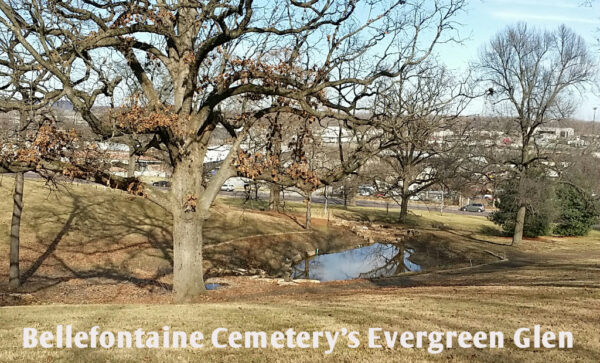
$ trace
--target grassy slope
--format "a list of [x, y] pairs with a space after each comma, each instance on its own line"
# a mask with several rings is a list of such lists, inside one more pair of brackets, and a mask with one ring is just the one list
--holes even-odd
[[[42, 277], [55, 281], [79, 277], [91, 277], [95, 274], [112, 276], [116, 280], [127, 280], [131, 276], [164, 282], [161, 275], [168, 274], [171, 264], [171, 218], [169, 214], [149, 201], [129, 196], [124, 193], [93, 185], [63, 184], [52, 190], [45, 187], [42, 181], [26, 180], [21, 239], [21, 268], [23, 274], [39, 265], [29, 282], [42, 282]], [[248, 236], [298, 231], [302, 231], [301, 226], [289, 219], [276, 218], [265, 214], [256, 214], [218, 204], [213, 210], [204, 232], [205, 242], [207, 246]], [[0, 222], [4, 231], [9, 231], [12, 208], [12, 178], [3, 177], [0, 192]], [[4, 258], [0, 260], [0, 289], [4, 287], [8, 272], [8, 259]], [[0, 256], [8, 256], [9, 233], [1, 233], [0, 238]]]
[[[547, 259], [516, 268], [436, 275], [432, 278], [411, 277], [417, 285], [450, 285], [403, 288], [404, 282], [338, 284], [278, 289], [266, 296], [250, 292], [221, 302], [183, 306], [161, 305], [90, 305], [2, 307], [0, 313], [0, 361], [179, 361], [216, 360], [273, 361], [317, 360], [356, 361], [487, 361], [491, 362], [550, 361], [599, 361], [600, 294], [598, 288], [572, 287], [589, 285], [599, 280], [600, 235], [596, 232], [585, 238], [569, 239], [548, 238], [537, 241], [527, 241], [515, 251], [515, 258], [542, 253]], [[321, 351], [225, 350], [137, 350], [111, 351], [99, 350], [67, 351], [34, 349], [26, 351], [21, 348], [21, 328], [30, 326], [50, 330], [55, 324], [70, 324], [85, 330], [97, 324], [106, 329], [128, 329], [141, 328], [159, 330], [165, 324], [184, 330], [201, 330], [207, 333], [220, 326], [233, 329], [274, 331], [292, 327], [309, 331], [344, 327], [359, 330], [363, 336], [370, 326], [401, 330], [503, 330], [508, 339], [516, 328], [538, 324], [553, 329], [574, 331], [576, 348], [571, 351], [516, 350], [510, 343], [505, 350], [452, 350], [433, 357], [422, 350], [351, 350], [339, 347], [332, 356], [325, 356]], [[114, 192], [100, 192], [90, 186], [75, 186], [73, 193], [50, 194], [37, 182], [27, 181], [24, 224], [25, 266], [32, 263], [60, 233], [66, 222], [68, 226], [56, 250], [36, 274], [43, 274], [44, 268], [85, 267], [92, 262], [104, 268], [126, 269], [136, 272], [154, 261], [164, 263], [163, 249], [170, 227], [169, 216], [151, 204]], [[293, 221], [221, 206], [216, 209], [208, 229], [208, 242], [212, 244], [249, 235], [299, 230], [299, 226]], [[482, 232], [493, 226], [482, 217], [418, 212], [411, 222], [422, 229], [443, 224], [455, 229], [439, 236], [485, 243], [486, 248], [506, 249], [489, 243], [506, 243], [504, 238], [486, 236]], [[378, 210], [366, 208], [353, 208], [349, 211], [333, 208], [333, 215], [360, 220], [390, 221], [395, 217]], [[10, 219], [12, 182], [4, 177], [0, 191], [0, 216], [6, 232]], [[122, 249], [128, 258], [114, 261], [101, 259], [106, 249]], [[7, 256], [8, 236], [4, 233], [0, 238], [0, 256]], [[499, 286], [470, 286], [469, 282], [490, 278], [480, 283]], [[4, 280], [8, 265], [4, 258], [0, 270]], [[74, 294], [83, 288], [78, 287], [62, 293]], [[566, 256], [560, 264], [552, 256]], [[549, 285], [560, 280], [560, 287]]]

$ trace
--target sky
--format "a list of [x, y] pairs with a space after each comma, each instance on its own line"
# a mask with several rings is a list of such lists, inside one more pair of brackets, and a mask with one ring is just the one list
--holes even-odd
[[[453, 44], [449, 45], [442, 45], [438, 50], [439, 57], [449, 67], [460, 71], [465, 69], [471, 61], [475, 60], [481, 47], [490, 41], [493, 36], [507, 26], [522, 21], [534, 26], [551, 30], [564, 23], [585, 39], [592, 54], [600, 64], [600, 44], [597, 40], [600, 36], [600, 1], [594, 1], [591, 6], [584, 4], [585, 0], [472, 0], [468, 3], [466, 12], [460, 15], [456, 20], [462, 24], [459, 35], [464, 39], [462, 45]], [[596, 121], [600, 121], [600, 91], [597, 90], [584, 95], [574, 117], [583, 120], [592, 120], [594, 116], [593, 108], [598, 107], [596, 114]], [[484, 113], [485, 109], [482, 100], [470, 105], [466, 112], [470, 114]]]

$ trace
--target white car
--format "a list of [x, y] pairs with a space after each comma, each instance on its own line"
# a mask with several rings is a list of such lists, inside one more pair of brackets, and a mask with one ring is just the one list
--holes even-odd
[[233, 192], [234, 190], [234, 185], [231, 183], [226, 183], [222, 185], [220, 189], [222, 191]]

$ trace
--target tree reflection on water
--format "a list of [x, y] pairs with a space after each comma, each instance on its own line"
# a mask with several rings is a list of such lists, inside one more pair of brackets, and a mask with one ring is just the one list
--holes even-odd
[[375, 244], [343, 251], [310, 257], [292, 266], [292, 277], [296, 279], [303, 278], [315, 279], [320, 281], [343, 280], [355, 278], [372, 278], [396, 275], [405, 272], [420, 270], [420, 266], [411, 262], [409, 258], [414, 251], [401, 244], [389, 244], [375, 243]]

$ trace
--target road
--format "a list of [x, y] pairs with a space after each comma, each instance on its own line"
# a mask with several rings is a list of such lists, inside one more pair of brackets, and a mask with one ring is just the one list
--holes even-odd
[[[383, 201], [363, 199], [355, 199], [355, 205], [361, 207], [386, 208], [387, 203]], [[464, 215], [479, 215], [486, 216], [491, 214], [487, 211], [481, 213], [473, 212], [464, 212], [459, 210], [458, 207], [452, 206], [448, 206], [443, 209], [443, 213], [450, 213]], [[413, 203], [409, 204], [409, 209], [417, 210], [440, 211], [439, 204], [423, 205]], [[288, 191], [282, 194], [282, 198], [287, 201], [304, 202], [304, 197], [297, 193]], [[220, 191], [218, 195], [239, 198], [246, 198], [246, 192], [241, 190], [230, 192]], [[325, 196], [314, 194], [312, 200], [313, 204], [319, 204], [323, 205], [325, 202]], [[328, 205], [343, 205], [343, 199], [335, 197], [328, 197]], [[259, 191], [258, 195], [260, 199], [268, 200], [269, 196], [269, 192]], [[393, 201], [389, 201], [389, 210], [400, 209], [399, 205]], [[26, 178], [36, 179], [41, 178], [35, 173], [29, 172], [25, 174]], [[91, 183], [84, 180], [77, 179], [73, 182], [89, 184]], [[169, 188], [160, 188], [164, 190]]]
[[[363, 207], [386, 208], [386, 202], [382, 201], [363, 199], [355, 199], [355, 206]], [[457, 206], [448, 206], [443, 209], [443, 213], [450, 213], [464, 215], [477, 215], [486, 216], [491, 213], [487, 211], [481, 213], [460, 211]], [[439, 211], [440, 209], [439, 204], [423, 205], [413, 203], [409, 204], [409, 209], [418, 210]], [[282, 197], [284, 200], [289, 201], [303, 202], [305, 197], [293, 192], [286, 192]], [[221, 191], [219, 195], [238, 198], [246, 198], [246, 192], [242, 191], [232, 191], [234, 192]], [[343, 199], [335, 197], [328, 197], [328, 205], [343, 205]], [[325, 197], [321, 195], [313, 195], [312, 200], [313, 204], [325, 204]], [[268, 200], [269, 196], [268, 192], [259, 191], [258, 195], [260, 200]], [[399, 205], [393, 201], [389, 201], [389, 209], [400, 209]]]

